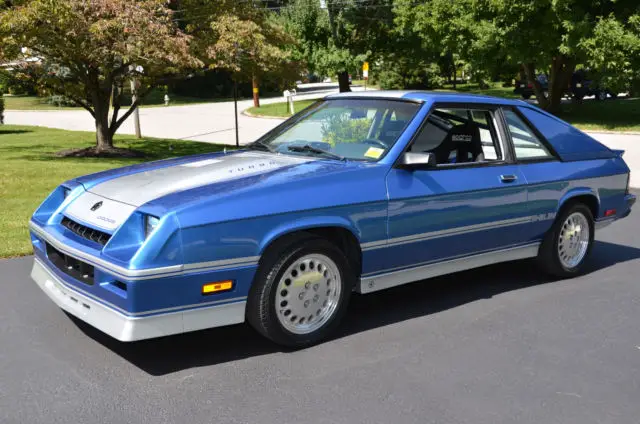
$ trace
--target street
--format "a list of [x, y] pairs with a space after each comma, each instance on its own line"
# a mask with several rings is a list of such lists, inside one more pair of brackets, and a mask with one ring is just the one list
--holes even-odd
[[366, 296], [354, 295], [340, 335], [324, 344], [300, 351], [284, 351], [259, 337], [246, 324], [131, 344], [121, 344], [67, 316], [52, 303], [29, 278], [32, 257], [0, 261], [3, 288], [0, 300], [0, 423], [242, 423], [471, 423], [475, 424], [520, 423], [637, 423], [640, 412], [640, 290], [637, 277], [640, 272], [640, 216], [636, 210], [630, 217], [599, 231], [586, 276], [555, 282], [538, 272], [533, 260], [497, 265], [412, 284]]
[[[144, 136], [164, 138], [175, 138], [235, 145], [234, 105], [232, 101], [175, 106], [140, 108], [141, 129]], [[4, 123], [14, 125], [34, 125], [71, 130], [95, 131], [95, 123], [90, 114], [84, 110], [38, 111], [24, 111], [6, 110]], [[240, 100], [238, 104], [238, 125], [241, 144], [246, 144], [253, 141], [280, 123], [280, 119], [255, 118], [239, 113], [253, 106], [253, 100]], [[320, 98], [332, 92], [338, 92], [336, 84], [303, 84], [303, 90], [295, 99], [300, 100]], [[133, 119], [127, 119], [119, 129], [117, 134], [135, 134]], [[261, 104], [284, 102], [284, 97], [261, 98]], [[360, 91], [364, 88], [353, 86], [353, 91]]]

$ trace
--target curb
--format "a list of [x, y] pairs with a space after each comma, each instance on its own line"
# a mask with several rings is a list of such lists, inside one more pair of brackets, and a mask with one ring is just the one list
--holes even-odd
[[283, 120], [283, 121], [289, 118], [290, 117], [284, 117], [265, 115], [257, 115], [247, 111], [249, 110], [247, 109], [244, 110], [240, 113], [246, 116], [254, 118], [271, 119]]
[[582, 131], [589, 134], [602, 134], [621, 135], [625, 135], [640, 136], [640, 132], [636, 131], [623, 131], [603, 130], [580, 130]]

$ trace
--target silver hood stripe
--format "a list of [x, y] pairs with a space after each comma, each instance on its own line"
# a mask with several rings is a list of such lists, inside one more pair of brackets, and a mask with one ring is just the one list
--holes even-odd
[[257, 152], [241, 152], [224, 156], [196, 161], [118, 177], [99, 184], [89, 190], [90, 192], [107, 199], [137, 207], [156, 199], [173, 193], [195, 188], [202, 186], [268, 172], [288, 166], [295, 165], [316, 160], [310, 157], [298, 157]]

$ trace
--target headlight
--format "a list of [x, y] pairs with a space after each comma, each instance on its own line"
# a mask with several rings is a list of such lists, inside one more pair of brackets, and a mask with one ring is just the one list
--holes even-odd
[[149, 215], [145, 215], [145, 239], [156, 229], [160, 221], [160, 219], [154, 216]]

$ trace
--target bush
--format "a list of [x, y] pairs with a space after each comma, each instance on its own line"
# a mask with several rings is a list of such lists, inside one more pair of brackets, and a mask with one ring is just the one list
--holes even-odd
[[46, 103], [60, 107], [69, 107], [78, 106], [73, 101], [65, 96], [61, 95], [51, 95], [53, 96], [49, 96], [46, 100]]
[[4, 93], [8, 93], [14, 95], [33, 95], [37, 92], [34, 80], [27, 73], [21, 72], [14, 73], [3, 69], [0, 72], [0, 89]]
[[342, 143], [355, 143], [366, 139], [373, 120], [365, 116], [359, 119], [353, 119], [352, 117], [341, 115], [327, 117], [329, 121], [322, 125], [322, 141], [327, 142], [334, 147], [338, 141]]
[[383, 65], [378, 79], [381, 89], [432, 89], [441, 87], [446, 80], [440, 74], [439, 68], [434, 64], [421, 62], [413, 63], [413, 61], [401, 60], [399, 61], [389, 61], [389, 65]]

